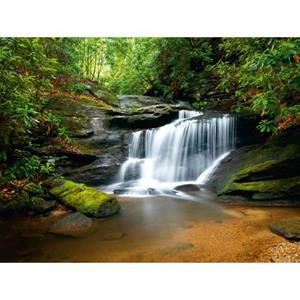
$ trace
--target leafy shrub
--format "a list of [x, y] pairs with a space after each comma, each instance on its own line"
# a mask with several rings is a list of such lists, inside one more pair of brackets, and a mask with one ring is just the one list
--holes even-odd
[[40, 158], [35, 155], [32, 155], [28, 152], [24, 151], [16, 150], [15, 161], [12, 166], [9, 167], [4, 173], [2, 180], [2, 182], [6, 182], [10, 180], [17, 180], [25, 178], [34, 179], [38, 180], [44, 176], [55, 175], [55, 164], [53, 160], [49, 160], [43, 163]]
[[68, 86], [68, 90], [71, 92], [78, 93], [83, 93], [86, 89], [86, 85], [82, 83], [78, 82], [77, 83], [73, 83]]
[[297, 116], [300, 112], [300, 107], [297, 103], [300, 95], [300, 61], [299, 57], [300, 39], [284, 38], [231, 38], [223, 39], [219, 49], [223, 52], [221, 60], [213, 67], [220, 79], [219, 89], [227, 92], [234, 91], [239, 103], [239, 107], [249, 107], [263, 118], [257, 128], [263, 132], [276, 133], [277, 130], [283, 129], [281, 125], [284, 119], [289, 118], [293, 123], [295, 119], [288, 116]]
[[268, 133], [276, 133], [275, 121], [274, 123], [274, 121], [270, 121], [265, 119], [263, 121], [262, 119], [257, 127], [258, 128], [260, 132], [265, 133], [263, 132]]

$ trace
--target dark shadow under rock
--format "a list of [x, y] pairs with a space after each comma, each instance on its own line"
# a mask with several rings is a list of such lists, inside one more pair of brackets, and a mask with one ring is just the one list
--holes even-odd
[[184, 192], [198, 192], [201, 188], [201, 186], [200, 185], [192, 184], [185, 184], [177, 186], [176, 185], [175, 190], [176, 190]]

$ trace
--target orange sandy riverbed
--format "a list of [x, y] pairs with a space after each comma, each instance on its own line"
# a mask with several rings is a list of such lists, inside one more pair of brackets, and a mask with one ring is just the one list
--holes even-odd
[[267, 225], [275, 221], [285, 218], [300, 217], [300, 208], [282, 207], [253, 207], [237, 205], [222, 205], [211, 202], [195, 202], [176, 199], [158, 197], [156, 198], [120, 198], [122, 209], [120, 214], [107, 219], [96, 220], [96, 230], [88, 236], [79, 238], [73, 238], [57, 236], [46, 233], [49, 224], [62, 216], [4, 218], [0, 218], [0, 261], [31, 261], [46, 262], [50, 261], [95, 262], [241, 262], [300, 261], [300, 245], [289, 242], [269, 230]]

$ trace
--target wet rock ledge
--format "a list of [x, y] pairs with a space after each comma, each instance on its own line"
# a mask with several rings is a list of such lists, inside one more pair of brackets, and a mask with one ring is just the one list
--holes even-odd
[[209, 186], [218, 193], [222, 200], [226, 201], [230, 201], [234, 199], [249, 200], [259, 203], [266, 203], [269, 201], [274, 204], [282, 204], [287, 201], [291, 204], [299, 205], [300, 191], [300, 172], [299, 168], [300, 162], [300, 126], [291, 128], [282, 134], [270, 140], [262, 145], [254, 145], [240, 148], [232, 152], [221, 164], [212, 178]]

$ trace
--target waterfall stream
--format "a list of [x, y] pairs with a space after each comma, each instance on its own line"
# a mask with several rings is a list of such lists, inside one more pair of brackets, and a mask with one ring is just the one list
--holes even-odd
[[235, 118], [227, 114], [212, 117], [206, 116], [199, 112], [183, 110], [179, 112], [178, 119], [162, 127], [137, 131], [131, 134], [129, 145], [129, 154], [128, 158], [122, 165], [116, 179], [117, 183], [109, 186], [109, 190], [120, 194], [133, 195], [138, 195], [169, 194], [174, 194], [178, 195], [178, 192], [173, 190], [174, 187], [184, 183], [204, 184], [211, 175], [218, 164], [235, 146]]

